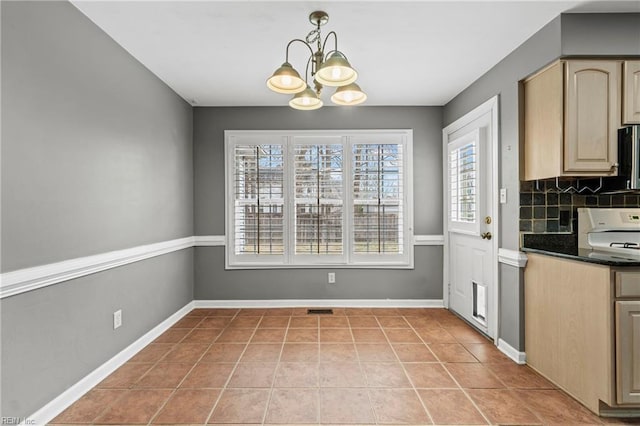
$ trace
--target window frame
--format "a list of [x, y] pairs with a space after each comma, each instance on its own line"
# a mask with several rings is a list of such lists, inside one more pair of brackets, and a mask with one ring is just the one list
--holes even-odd
[[[368, 129], [359, 130], [225, 130], [224, 154], [225, 158], [224, 182], [225, 190], [225, 269], [284, 269], [307, 268], [363, 268], [386, 269], [414, 269], [413, 194], [413, 129]], [[247, 144], [282, 144], [285, 155], [283, 175], [284, 183], [284, 207], [283, 240], [285, 244], [283, 255], [235, 255], [234, 214], [234, 181], [235, 165], [234, 160], [235, 146]], [[352, 171], [353, 145], [365, 141], [369, 144], [396, 144], [402, 146], [402, 174], [403, 184], [401, 201], [402, 211], [402, 240], [403, 254], [356, 254], [353, 250], [353, 232], [354, 222], [352, 189], [353, 179]], [[343, 255], [333, 255], [295, 254], [295, 192], [294, 146], [305, 145], [304, 140], [334, 140], [339, 137], [343, 148], [342, 168], [343, 208], [342, 237]]]
[[[482, 203], [483, 201], [483, 190], [485, 183], [482, 172], [480, 168], [484, 159], [482, 135], [479, 128], [458, 138], [451, 140], [446, 147], [447, 153], [447, 196], [446, 200], [447, 206], [447, 218], [449, 231], [461, 234], [480, 236], [481, 230], [481, 215], [484, 210]], [[452, 151], [456, 151], [472, 143], [475, 147], [475, 180], [474, 185], [475, 191], [474, 195], [475, 213], [473, 221], [453, 220], [452, 215], [451, 161], [451, 155]], [[459, 186], [457, 187], [459, 201], [459, 192], [463, 189]], [[456, 176], [459, 180], [460, 173]]]

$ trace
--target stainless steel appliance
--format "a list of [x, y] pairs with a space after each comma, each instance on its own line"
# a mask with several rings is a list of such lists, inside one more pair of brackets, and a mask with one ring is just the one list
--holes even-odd
[[578, 208], [578, 248], [583, 250], [586, 256], [607, 260], [640, 262], [640, 208]]
[[615, 192], [640, 191], [640, 125], [624, 127], [618, 131], [618, 170], [617, 177], [606, 178], [604, 188], [606, 192]]
[[616, 267], [612, 269], [614, 305], [614, 338], [613, 342], [615, 350], [613, 383], [617, 408], [636, 407], [640, 406], [640, 333], [640, 268], [633, 266], [624, 266], [625, 261], [637, 266], [640, 261], [640, 208], [578, 208], [578, 245], [580, 254], [607, 260], [616, 261]]
[[619, 129], [618, 134], [618, 168], [616, 176], [603, 178], [601, 187], [602, 193], [607, 194], [626, 193], [631, 192], [635, 193], [640, 192], [640, 124]]
[[631, 126], [619, 129], [618, 148], [619, 167], [618, 176], [626, 180], [626, 189], [640, 190], [640, 126]]

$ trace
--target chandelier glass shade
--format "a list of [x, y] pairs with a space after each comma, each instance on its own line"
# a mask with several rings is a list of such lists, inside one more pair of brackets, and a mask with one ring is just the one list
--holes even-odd
[[307, 87], [306, 83], [300, 76], [296, 70], [286, 61], [282, 66], [277, 69], [271, 77], [267, 80], [267, 84], [270, 89], [278, 93], [287, 94], [299, 93]]
[[316, 93], [308, 85], [307, 88], [301, 92], [295, 94], [293, 98], [289, 101], [289, 105], [293, 108], [301, 110], [314, 110], [322, 107], [323, 103]]
[[[333, 31], [329, 32], [323, 41], [320, 27], [328, 22], [328, 15], [320, 10], [310, 14], [309, 21], [317, 27], [306, 36], [305, 40], [299, 39], [293, 39], [287, 44], [285, 61], [272, 75], [267, 81], [267, 87], [277, 93], [294, 95], [288, 104], [293, 108], [303, 110], [311, 110], [324, 106], [320, 96], [324, 86], [337, 87], [336, 91], [330, 100], [339, 105], [356, 105], [365, 101], [367, 96], [355, 82], [358, 75], [343, 53], [337, 50], [337, 34]], [[295, 43], [302, 43], [307, 47], [310, 53], [307, 62], [303, 79], [289, 62], [289, 47]], [[325, 53], [325, 48], [330, 35], [334, 38], [334, 49]], [[309, 73], [313, 79], [313, 88], [308, 84], [307, 79]]]
[[324, 61], [317, 71], [314, 77], [317, 82], [327, 86], [339, 87], [353, 83], [357, 78], [358, 74], [350, 65], [345, 56], [341, 52], [336, 51], [329, 53], [330, 57]]
[[347, 85], [339, 87], [336, 91], [331, 97], [331, 101], [339, 105], [356, 105], [361, 103], [366, 100], [367, 96], [360, 88], [356, 83], [352, 83]]

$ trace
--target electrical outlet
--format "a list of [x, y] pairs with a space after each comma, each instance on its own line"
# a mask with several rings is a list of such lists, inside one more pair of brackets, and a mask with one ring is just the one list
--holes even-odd
[[328, 275], [328, 283], [331, 284], [335, 284], [336, 280], [335, 273], [333, 272], [329, 272]]
[[501, 188], [500, 191], [500, 203], [503, 204], [507, 203], [507, 189], [505, 188]]
[[122, 311], [121, 309], [116, 311], [113, 314], [113, 326], [114, 330], [122, 326]]

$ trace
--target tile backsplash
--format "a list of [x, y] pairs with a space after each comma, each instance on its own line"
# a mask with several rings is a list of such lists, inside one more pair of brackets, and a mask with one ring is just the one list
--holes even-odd
[[[576, 193], [562, 192], [556, 186], [556, 180], [539, 180], [537, 187], [535, 181], [520, 181], [520, 220], [519, 227], [521, 232], [528, 233], [572, 233], [577, 232], [577, 207], [640, 207], [640, 194], [615, 194], [609, 195], [586, 193]], [[564, 181], [559, 183], [563, 189], [574, 183], [575, 181]], [[590, 187], [598, 187], [591, 183]]]

